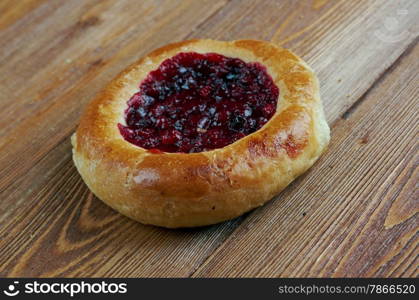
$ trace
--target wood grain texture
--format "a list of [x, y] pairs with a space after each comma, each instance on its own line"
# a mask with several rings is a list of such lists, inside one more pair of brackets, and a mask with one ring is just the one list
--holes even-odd
[[[17, 6], [8, 1], [1, 3], [0, 32], [0, 182], [0, 276], [161, 276], [383, 276], [417, 276], [417, 152], [414, 109], [417, 105], [417, 48], [419, 2], [414, 0], [392, 1], [200, 1], [23, 1]], [[218, 225], [192, 230], [166, 230], [138, 224], [115, 213], [92, 195], [82, 181], [72, 164], [69, 136], [74, 130], [83, 107], [112, 77], [150, 50], [167, 43], [194, 37], [225, 39], [253, 38], [270, 40], [290, 48], [309, 62], [318, 73], [328, 121], [333, 123], [332, 144], [328, 154], [309, 171], [267, 206], [235, 220]], [[385, 21], [397, 19], [398, 27], [385, 28]], [[381, 32], [388, 38], [403, 37], [396, 42], [382, 40]], [[405, 8], [409, 14], [398, 15]]]
[[408, 56], [404, 57], [396, 69], [388, 73], [382, 82], [376, 85], [363, 102], [349, 118], [338, 120], [333, 129], [333, 138], [328, 151], [318, 163], [319, 167], [314, 168], [266, 206], [257, 210], [242, 223], [236, 230], [197, 271], [193, 276], [309, 276], [363, 277], [370, 276], [414, 276], [415, 269], [407, 271], [412, 265], [417, 268], [419, 211], [418, 197], [412, 186], [419, 162], [417, 133], [418, 115], [413, 106], [417, 108], [419, 93], [417, 86], [419, 74], [405, 71], [419, 68], [419, 47], [416, 46]]

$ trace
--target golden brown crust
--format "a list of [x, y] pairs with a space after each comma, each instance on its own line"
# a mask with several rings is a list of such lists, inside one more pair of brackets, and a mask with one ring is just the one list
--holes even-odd
[[[165, 46], [152, 52], [124, 71], [105, 88], [88, 106], [72, 139], [75, 165], [89, 188], [103, 201], [123, 214], [143, 223], [167, 227], [188, 227], [212, 224], [236, 217], [265, 203], [311, 166], [325, 149], [329, 140], [329, 129], [322, 110], [317, 79], [309, 67], [293, 53], [267, 42], [251, 40], [243, 40], [228, 42], [208, 40], [191, 40]], [[277, 112], [267, 124], [259, 130], [223, 148], [205, 152], [189, 154], [177, 153], [167, 153], [155, 154], [125, 141], [118, 131], [117, 123], [122, 123], [127, 100], [137, 91], [139, 83], [164, 60], [178, 53], [192, 51], [203, 53], [215, 52], [232, 57], [238, 57], [246, 62], [257, 61], [265, 65], [280, 91]]]

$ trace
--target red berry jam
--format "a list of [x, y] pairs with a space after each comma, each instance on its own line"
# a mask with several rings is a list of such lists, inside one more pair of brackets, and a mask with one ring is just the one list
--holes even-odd
[[125, 112], [126, 125], [117, 124], [122, 135], [128, 142], [150, 150], [154, 153], [167, 152], [195, 153], [223, 147], [230, 144], [262, 127], [275, 114], [279, 91], [264, 66], [258, 63], [247, 63], [237, 58], [232, 58], [213, 53], [201, 54], [190, 52], [178, 54], [171, 58], [164, 61], [156, 70], [152, 71], [140, 85], [139, 90], [128, 102], [128, 107]]

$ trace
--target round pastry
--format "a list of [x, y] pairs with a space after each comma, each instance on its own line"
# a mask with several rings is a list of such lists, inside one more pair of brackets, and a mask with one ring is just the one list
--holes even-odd
[[231, 219], [267, 202], [312, 165], [328, 145], [329, 128], [325, 120], [319, 95], [318, 82], [312, 70], [296, 55], [271, 43], [253, 40], [222, 41], [206, 40], [190, 40], [165, 46], [150, 53], [117, 76], [88, 106], [72, 139], [74, 162], [84, 181], [96, 196], [121, 213], [139, 222], [172, 228], [208, 225]]

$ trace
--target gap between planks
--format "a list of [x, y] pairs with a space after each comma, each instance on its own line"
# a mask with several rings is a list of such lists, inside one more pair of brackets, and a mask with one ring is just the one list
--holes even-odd
[[[341, 119], [348, 120], [351, 116], [363, 102], [367, 99], [369, 94], [374, 91], [378, 87], [380, 83], [384, 81], [386, 77], [390, 75], [400, 64], [403, 60], [406, 57], [413, 52], [418, 41], [416, 37], [394, 61], [393, 63], [382, 72], [380, 74], [377, 78], [356, 101], [341, 114], [341, 118], [337, 118], [329, 127], [333, 128], [338, 125]], [[252, 212], [245, 215], [241, 218], [240, 222], [230, 234], [229, 236], [225, 236], [224, 240], [217, 246], [212, 253], [208, 255], [201, 265], [196, 267], [196, 269], [191, 272], [188, 277], [194, 277], [195, 273], [215, 254], [220, 247], [222, 247], [224, 242], [236, 233], [240, 226], [249, 216]]]
[[[349, 107], [348, 107], [346, 111], [341, 114], [341, 119], [349, 119], [352, 114], [363, 102], [368, 96], [372, 90], [382, 82], [386, 77], [389, 74], [398, 66], [403, 58], [411, 53], [415, 47], [419, 40], [419, 37], [416, 37], [397, 58], [394, 62], [381, 72], [377, 78], [353, 104]], [[338, 119], [330, 125], [332, 128]]]
[[[373, 88], [374, 85], [376, 84], [380, 77], [385, 75], [386, 71], [381, 72], [379, 75], [378, 79], [376, 80], [367, 88], [365, 93], [360, 97], [356, 100], [356, 102], [360, 102], [363, 96], [366, 93]], [[69, 134], [68, 134], [57, 142], [56, 145], [51, 147], [52, 148], [48, 150], [48, 154], [49, 153], [54, 150], [58, 146], [71, 135]], [[352, 110], [356, 110], [357, 105], [352, 105], [349, 109], [344, 112], [346, 112], [350, 109], [352, 108]], [[217, 248], [222, 245], [225, 239], [220, 239], [220, 241], [218, 244], [219, 246]], [[209, 256], [204, 256], [202, 260], [203, 261], [205, 261], [211, 254], [207, 255]], [[393, 61], [392, 65], [397, 64], [397, 61]], [[239, 220], [241, 221], [237, 224], [240, 225], [243, 220]], [[45, 156], [44, 154], [38, 161], [42, 159], [42, 157], [46, 157]], [[332, 125], [336, 124], [336, 121], [332, 123]], [[199, 24], [196, 28], [199, 30]], [[205, 20], [201, 23], [202, 25], [204, 21], [205, 23]], [[407, 52], [402, 50], [404, 54], [405, 52]], [[397, 58], [398, 59], [399, 59], [401, 55]], [[32, 169], [32, 165], [30, 169]], [[215, 14], [211, 14], [214, 15], [215, 17]], [[228, 236], [225, 237], [228, 238]]]

